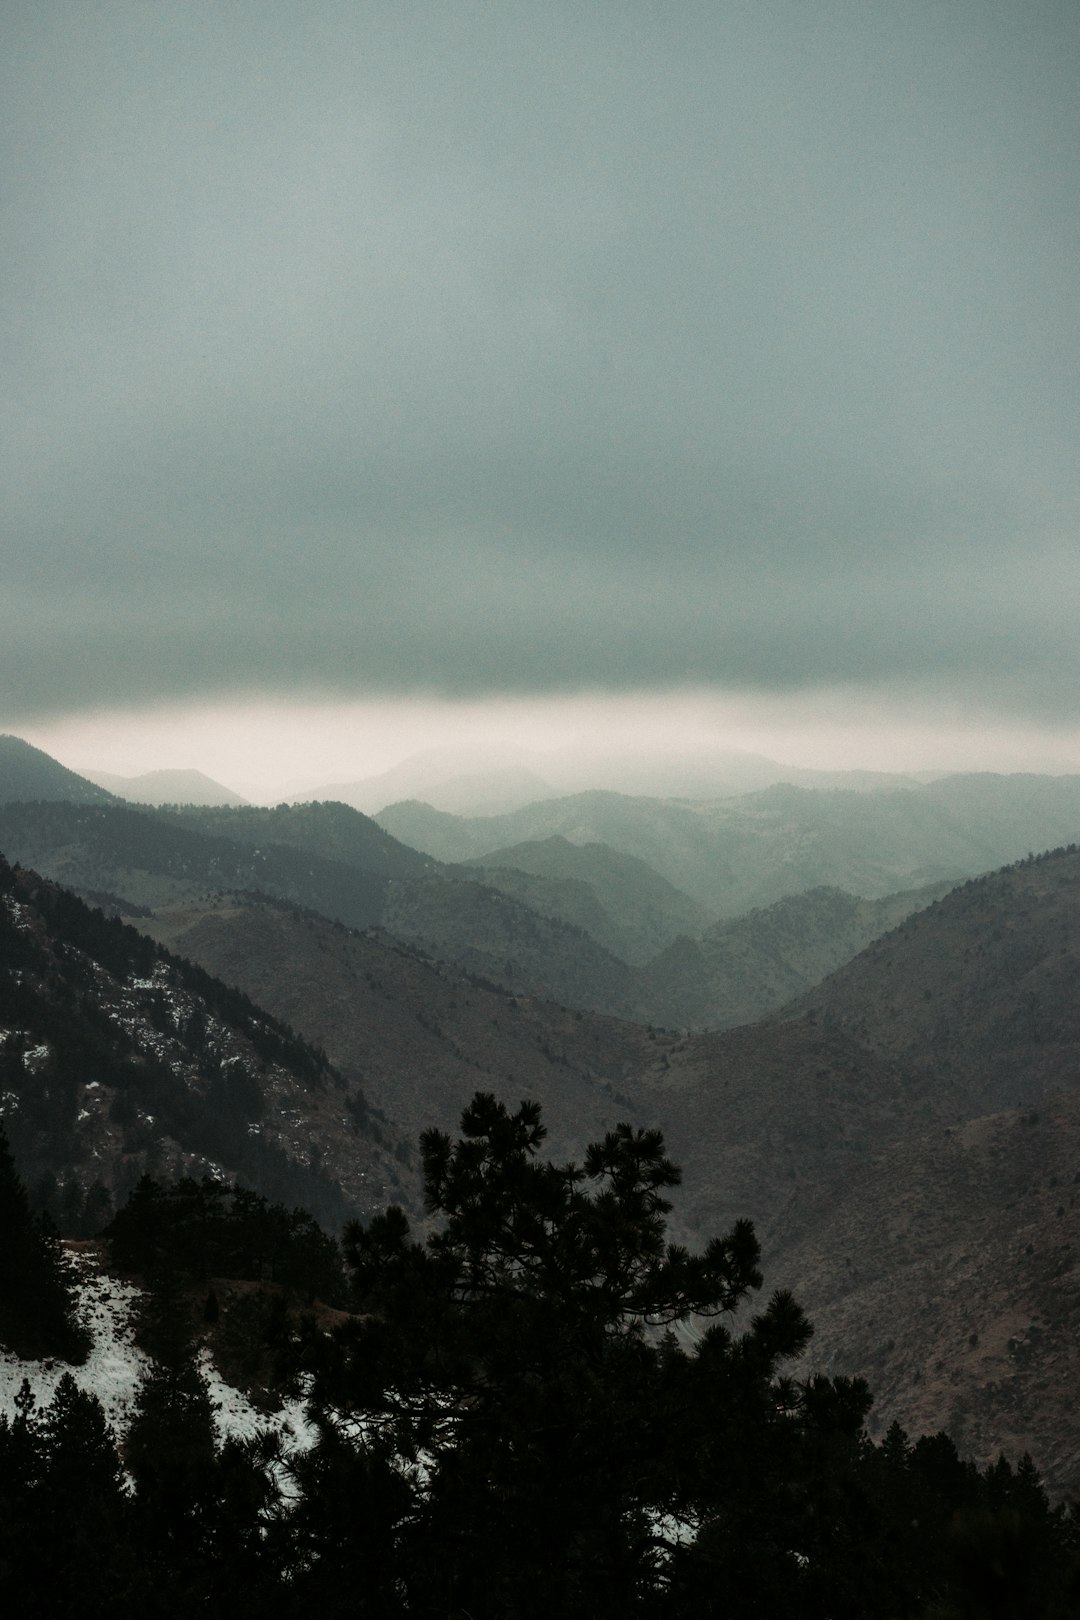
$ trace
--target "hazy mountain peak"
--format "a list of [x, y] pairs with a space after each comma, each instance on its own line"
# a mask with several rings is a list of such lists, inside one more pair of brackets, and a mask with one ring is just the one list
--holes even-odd
[[180, 804], [205, 806], [242, 805], [249, 801], [197, 769], [157, 769], [131, 777], [95, 770], [84, 773], [88, 780], [130, 803], [151, 805]]
[[293, 795], [293, 801], [333, 798], [371, 815], [398, 801], [415, 798], [442, 810], [471, 814], [502, 813], [553, 794], [552, 786], [534, 769], [535, 761], [522, 750], [510, 748], [461, 748], [441, 747], [416, 752], [384, 772], [365, 777], [324, 784], [301, 795]]

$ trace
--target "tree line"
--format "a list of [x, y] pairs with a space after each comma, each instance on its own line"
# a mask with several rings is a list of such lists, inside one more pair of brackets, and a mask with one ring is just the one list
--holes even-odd
[[798, 1360], [813, 1330], [790, 1294], [763, 1299], [758, 1242], [747, 1221], [692, 1253], [668, 1240], [669, 1193], [680, 1179], [658, 1133], [618, 1126], [574, 1164], [547, 1161], [540, 1107], [526, 1102], [514, 1112], [480, 1092], [464, 1114], [458, 1139], [431, 1130], [421, 1137], [427, 1221], [419, 1237], [398, 1208], [345, 1230], [340, 1253], [297, 1216], [295, 1238], [333, 1266], [348, 1309], [336, 1323], [299, 1309], [276, 1315], [277, 1378], [306, 1397], [315, 1443], [290, 1453], [276, 1436], [218, 1444], [196, 1353], [206, 1276], [243, 1251], [260, 1266], [260, 1234], [281, 1218], [236, 1189], [145, 1184], [113, 1223], [114, 1260], [161, 1274], [146, 1328], [156, 1353], [120, 1454], [96, 1402], [67, 1378], [43, 1411], [24, 1390], [13, 1417], [0, 1422], [0, 1582], [20, 1614], [309, 1616], [439, 1620], [615, 1619], [970, 1620], [983, 1616], [1060, 1620], [1080, 1612], [1080, 1528], [1075, 1514], [1050, 1504], [1030, 1460], [978, 1470], [942, 1434], [912, 1440], [895, 1425], [879, 1445], [865, 1433], [871, 1395], [862, 1380], [799, 1375]]

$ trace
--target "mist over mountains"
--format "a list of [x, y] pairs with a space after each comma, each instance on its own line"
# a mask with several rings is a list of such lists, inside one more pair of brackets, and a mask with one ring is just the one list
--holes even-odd
[[915, 777], [863, 770], [818, 770], [787, 765], [745, 750], [717, 749], [706, 752], [620, 752], [594, 746], [587, 751], [568, 748], [543, 753], [521, 749], [438, 748], [416, 752], [390, 770], [371, 777], [322, 785], [292, 799], [336, 799], [373, 815], [405, 800], [418, 800], [440, 811], [466, 816], [507, 814], [537, 801], [594, 789], [634, 796], [703, 799], [745, 794], [783, 782], [810, 787], [873, 791], [918, 781]]
[[214, 805], [239, 805], [246, 802], [242, 797], [197, 770], [157, 770], [130, 777], [99, 771], [83, 772], [86, 778], [125, 802], [157, 806], [171, 804]]
[[[749, 1214], [764, 1235], [770, 1281], [794, 1288], [817, 1324], [810, 1365], [869, 1378], [879, 1397], [872, 1423], [948, 1428], [974, 1458], [1031, 1449], [1057, 1491], [1080, 1487], [1080, 1418], [1071, 1401], [1071, 1345], [1078, 1327], [1080, 1030], [1075, 1014], [1080, 858], [1069, 846], [1030, 860], [1027, 848], [1080, 824], [1080, 782], [1070, 778], [970, 776], [863, 792], [778, 785], [719, 801], [668, 801], [597, 792], [541, 801], [495, 817], [456, 817], [416, 803], [371, 818], [343, 804], [133, 809], [28, 749], [6, 747], [0, 844], [8, 860], [7, 948], [21, 988], [9, 992], [5, 1121], [34, 1181], [101, 1182], [117, 1200], [145, 1166], [248, 1176], [274, 1197], [291, 1187], [325, 1216], [392, 1198], [417, 1207], [415, 1135], [434, 1123], [447, 1131], [477, 1088], [513, 1106], [525, 1095], [544, 1101], [555, 1153], [571, 1156], [621, 1119], [660, 1128], [685, 1175], [674, 1218], [690, 1242]], [[60, 1008], [75, 982], [95, 1034], [62, 1036]], [[244, 1055], [261, 1007], [274, 1033], [274, 1058]], [[396, 834], [427, 828], [423, 850]], [[115, 1056], [100, 1032], [124, 1030]], [[731, 914], [739, 894], [764, 902]], [[86, 912], [70, 888], [105, 910]]]
[[25, 1620], [757, 1620], [1075, 1620], [1080, 1613], [1080, 649], [1080, 321], [1080, 10], [1074, 5], [641, 4], [181, 5], [14, 0], [2, 13], [5, 460], [0, 741], [0, 1592]]

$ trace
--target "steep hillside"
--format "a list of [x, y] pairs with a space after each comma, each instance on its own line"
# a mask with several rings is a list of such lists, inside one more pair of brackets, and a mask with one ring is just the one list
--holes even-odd
[[515, 992], [567, 1003], [585, 1009], [631, 1016], [636, 1005], [633, 972], [585, 932], [555, 917], [544, 915], [497, 889], [483, 884], [433, 879], [425, 884], [398, 885], [389, 891], [382, 918], [388, 931], [471, 973], [486, 977]]
[[15, 736], [3, 735], [0, 739], [0, 804], [44, 800], [105, 804], [115, 802], [113, 795], [92, 781], [69, 770], [47, 754]]
[[883, 1144], [930, 1126], [937, 1116], [931, 1086], [915, 1089], [903, 1069], [868, 1054], [843, 1034], [804, 1024], [781, 1025], [765, 1022], [727, 1031], [677, 1036], [658, 1031], [647, 1059], [626, 1081], [640, 1116], [663, 1127], [672, 1155], [685, 1171], [678, 1211], [688, 1230], [703, 1233], [745, 1214], [761, 1222], [787, 1203], [794, 1185], [827, 1182]]
[[336, 1072], [318, 1051], [248, 999], [37, 875], [0, 863], [0, 1094], [5, 1126], [26, 1178], [102, 1183], [116, 1198], [145, 1170], [173, 1166], [178, 1173], [239, 1175], [274, 1197], [305, 1203], [336, 1224], [348, 1210], [370, 1209], [403, 1190], [393, 1151], [400, 1143], [373, 1111], [361, 1089]]
[[366, 926], [381, 919], [389, 880], [386, 876], [281, 844], [240, 843], [235, 839], [198, 832], [174, 815], [115, 806], [85, 806], [50, 803], [0, 806], [0, 849], [9, 859], [31, 867], [58, 882], [86, 893], [117, 896], [133, 905], [151, 908], [224, 890], [249, 889], [271, 893], [320, 910], [353, 926]]
[[688, 1220], [708, 1224], [748, 1213], [762, 1219], [789, 1196], [792, 1176], [815, 1180], [855, 1156], [938, 1119], [930, 1086], [914, 1097], [904, 1072], [886, 1061], [875, 1061], [845, 1036], [807, 1024], [765, 1025], [719, 1035], [683, 1036], [504, 992], [373, 932], [357, 935], [272, 902], [224, 900], [212, 906], [161, 913], [144, 923], [160, 940], [246, 992], [314, 1040], [407, 1131], [435, 1122], [449, 1129], [473, 1089], [491, 1089], [509, 1102], [536, 1095], [573, 1155], [599, 1126], [622, 1117], [663, 1126], [688, 1173], [680, 1209]]
[[550, 1100], [551, 1126], [560, 1152], [579, 1155], [585, 1140], [627, 1114], [626, 1082], [655, 1051], [656, 1039], [634, 1024], [577, 1013], [550, 1003], [519, 997], [377, 932], [354, 933], [290, 907], [265, 901], [226, 899], [211, 906], [164, 911], [143, 924], [154, 936], [272, 1009], [324, 1049], [339, 1068], [392, 1117], [410, 1139], [433, 1123], [451, 1131], [475, 1089], [489, 1090], [515, 1106], [524, 1096]]
[[663, 1126], [672, 1155], [685, 1169], [678, 1209], [692, 1240], [718, 1229], [740, 1212], [756, 1219], [769, 1283], [792, 1289], [816, 1325], [803, 1368], [865, 1377], [876, 1394], [871, 1431], [880, 1435], [894, 1419], [915, 1433], [947, 1428], [965, 1453], [986, 1465], [1003, 1450], [1015, 1461], [1029, 1450], [1056, 1493], [1080, 1494], [1080, 1406], [1076, 1399], [1077, 1334], [1080, 1329], [1080, 1087], [1005, 1113], [960, 1118], [935, 1093], [935, 1076], [912, 1076], [836, 1031], [803, 1023], [764, 1023], [690, 1041], [663, 1066], [629, 1080], [640, 1113]]
[[960, 886], [871, 946], [784, 1012], [786, 1017], [812, 1020], [845, 1032], [870, 1051], [902, 1064], [911, 1072], [935, 1075], [941, 1096], [952, 1098], [959, 1117], [1037, 1100], [1076, 1083], [1080, 1055], [1080, 850], [1068, 847]]
[[[894, 1416], [915, 1428], [948, 1426], [963, 1446], [985, 1461], [998, 1448], [1031, 1449], [1057, 1490], [1080, 1491], [1080, 1411], [1075, 1400], [1075, 1351], [1080, 1292], [1080, 1015], [1076, 993], [1080, 931], [1080, 851], [1065, 848], [967, 884], [901, 924], [772, 1021], [731, 1035], [781, 1045], [780, 1028], [847, 1043], [866, 1084], [876, 1088], [880, 1065], [899, 1076], [911, 1109], [845, 1163], [820, 1161], [817, 1174], [794, 1178], [788, 1197], [762, 1219], [767, 1252], [775, 1256], [781, 1280], [800, 1290], [818, 1327], [812, 1355], [824, 1368], [863, 1373], [877, 1389], [881, 1423]], [[758, 1085], [752, 1063], [743, 1076]]]
[[1072, 1089], [1039, 1105], [974, 1119], [919, 1137], [897, 1140], [822, 1184], [794, 1183], [787, 1204], [760, 1228], [773, 1280], [797, 1290], [816, 1322], [809, 1362], [830, 1373], [859, 1373], [877, 1393], [870, 1431], [879, 1434], [894, 1417], [913, 1433], [948, 1428], [962, 1453], [988, 1463], [1003, 1449], [1014, 1458], [1030, 1449], [1056, 1494], [1080, 1495], [1080, 1408], [1076, 1395], [1077, 1346], [1080, 1341], [1080, 1090]]
[[[576, 845], [559, 834], [551, 837], [494, 850], [471, 862], [487, 884], [509, 888], [516, 880], [508, 874], [521, 872], [561, 885], [557, 899], [566, 908], [555, 913], [587, 929], [603, 946], [633, 965], [648, 962], [681, 934], [697, 934], [710, 920], [704, 908], [670, 884], [643, 861], [601, 844]], [[580, 894], [580, 885], [587, 885], [600, 911], [590, 910]], [[537, 910], [549, 902], [543, 890], [534, 885], [532, 891]], [[566, 885], [575, 885], [567, 894]]]
[[698, 1028], [725, 1028], [765, 1017], [811, 987], [911, 913], [927, 906], [951, 887], [944, 884], [869, 901], [836, 889], [819, 888], [785, 898], [768, 907], [713, 925], [696, 939], [680, 938], [638, 974], [638, 1016]]

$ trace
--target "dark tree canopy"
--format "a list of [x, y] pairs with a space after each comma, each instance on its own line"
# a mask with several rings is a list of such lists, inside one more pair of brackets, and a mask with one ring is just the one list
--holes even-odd
[[[144, 1185], [131, 1207], [144, 1212], [154, 1253], [175, 1252], [152, 1286], [143, 1339], [152, 1356], [120, 1458], [99, 1405], [67, 1376], [42, 1412], [26, 1387], [0, 1426], [0, 1588], [19, 1614], [88, 1620], [228, 1614], [239, 1620], [585, 1620], [1071, 1620], [1080, 1610], [1080, 1526], [1075, 1515], [1049, 1505], [1030, 1460], [977, 1471], [943, 1434], [912, 1441], [896, 1426], [875, 1446], [863, 1428], [871, 1397], [862, 1381], [799, 1375], [795, 1359], [811, 1334], [802, 1310], [783, 1292], [752, 1309], [761, 1289], [757, 1239], [744, 1221], [694, 1255], [667, 1240], [668, 1194], [679, 1181], [658, 1133], [619, 1126], [575, 1164], [546, 1163], [539, 1107], [526, 1102], [513, 1112], [480, 1093], [465, 1112], [459, 1140], [431, 1131], [421, 1138], [430, 1230], [420, 1242], [396, 1208], [344, 1236], [354, 1309], [328, 1334], [325, 1315], [299, 1328], [277, 1319], [319, 1439], [291, 1456], [269, 1435], [248, 1443], [218, 1440], [197, 1344], [212, 1311], [192, 1312], [192, 1270], [260, 1240], [266, 1210], [215, 1184]], [[22, 1220], [18, 1183], [0, 1174], [0, 1209]], [[138, 1219], [119, 1235], [137, 1245]]]
[[76, 1320], [73, 1291], [59, 1242], [47, 1219], [32, 1215], [27, 1191], [17, 1172], [4, 1131], [0, 1127], [0, 1346], [33, 1356], [52, 1354], [74, 1363], [84, 1361], [89, 1347], [88, 1336]]
[[428, 1212], [440, 1222], [425, 1244], [414, 1241], [398, 1209], [345, 1233], [360, 1317], [320, 1359], [315, 1394], [329, 1412], [363, 1411], [380, 1444], [399, 1457], [421, 1458], [411, 1515], [401, 1528], [415, 1587], [434, 1613], [604, 1615], [651, 1611], [694, 1587], [679, 1546], [714, 1521], [739, 1519], [798, 1580], [798, 1542], [778, 1547], [765, 1521], [804, 1422], [857, 1434], [868, 1403], [862, 1388], [831, 1386], [832, 1410], [819, 1390], [812, 1416], [806, 1396], [778, 1370], [807, 1345], [811, 1326], [789, 1295], [777, 1292], [738, 1334], [729, 1318], [761, 1286], [758, 1243], [745, 1220], [696, 1255], [666, 1240], [667, 1192], [680, 1180], [658, 1133], [622, 1125], [588, 1149], [583, 1164], [552, 1165], [539, 1156], [545, 1133], [537, 1104], [525, 1103], [514, 1113], [480, 1093], [463, 1115], [461, 1140], [430, 1131], [421, 1138]]

